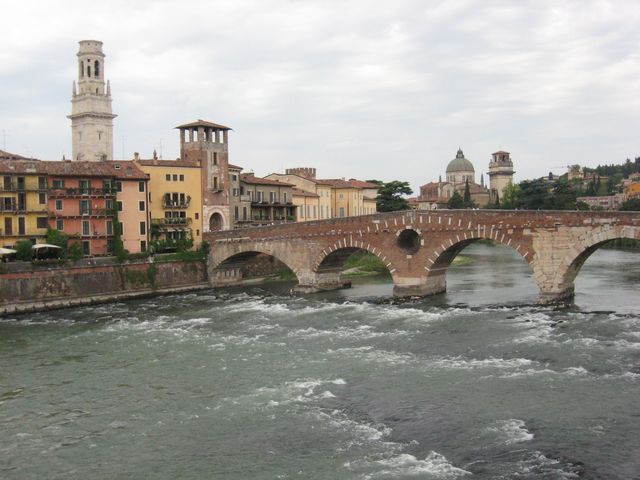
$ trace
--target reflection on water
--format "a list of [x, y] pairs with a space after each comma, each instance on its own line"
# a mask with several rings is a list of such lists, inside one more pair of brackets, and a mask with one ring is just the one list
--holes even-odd
[[640, 469], [640, 417], [637, 406], [640, 390], [640, 321], [637, 296], [640, 277], [640, 253], [600, 250], [586, 263], [576, 281], [576, 308], [556, 310], [533, 305], [538, 293], [527, 264], [506, 248], [478, 245], [464, 250], [475, 262], [449, 270], [447, 294], [399, 304], [392, 302], [389, 280], [356, 279], [352, 289], [300, 297], [289, 297], [285, 284], [178, 295], [30, 315], [0, 322], [0, 479], [73, 478], [368, 479], [412, 478], [429, 479], [632, 479]]

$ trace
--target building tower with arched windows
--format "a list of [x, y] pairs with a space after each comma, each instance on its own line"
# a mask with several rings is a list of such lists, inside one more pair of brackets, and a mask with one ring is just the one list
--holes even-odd
[[94, 161], [113, 160], [113, 118], [117, 117], [112, 113], [110, 84], [104, 80], [104, 60], [105, 56], [102, 50], [102, 42], [94, 40], [83, 40], [79, 42], [78, 61], [78, 80], [73, 82], [72, 99], [72, 113], [68, 116], [72, 123], [72, 160]]
[[514, 172], [513, 167], [513, 163], [509, 152], [503, 151], [498, 151], [493, 153], [489, 166], [490, 187], [491, 203], [498, 203], [502, 200], [505, 188], [513, 181]]

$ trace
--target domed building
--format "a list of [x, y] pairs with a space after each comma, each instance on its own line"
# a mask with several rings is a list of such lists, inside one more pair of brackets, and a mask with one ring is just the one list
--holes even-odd
[[490, 195], [489, 189], [484, 186], [484, 177], [481, 176], [480, 184], [476, 184], [475, 179], [475, 169], [471, 161], [465, 158], [463, 151], [459, 148], [454, 159], [449, 162], [446, 169], [446, 181], [430, 182], [420, 187], [420, 195], [417, 200], [418, 201], [419, 209], [430, 210], [441, 208], [446, 208], [449, 200], [454, 192], [458, 192], [462, 197], [468, 182], [471, 199], [477, 206], [482, 207], [489, 203]]
[[464, 157], [463, 151], [459, 148], [455, 158], [450, 161], [446, 169], [446, 178], [448, 182], [454, 185], [460, 184], [464, 184], [468, 181], [470, 184], [475, 183], [475, 170], [472, 163]]

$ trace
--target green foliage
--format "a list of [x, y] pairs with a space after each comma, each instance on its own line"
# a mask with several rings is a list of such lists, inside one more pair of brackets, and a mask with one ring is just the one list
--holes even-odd
[[590, 208], [588, 204], [586, 202], [582, 201], [577, 201], [576, 204], [576, 209], [579, 210], [585, 211], [586, 210], [590, 210]]
[[463, 198], [456, 190], [448, 201], [447, 205], [449, 209], [461, 209], [465, 208], [465, 203]]
[[208, 242], [204, 241], [200, 244], [199, 250], [205, 257], [209, 254], [210, 250], [210, 246]]
[[127, 260], [129, 256], [129, 252], [125, 249], [122, 241], [119, 235], [116, 235], [113, 242], [113, 253], [119, 262], [123, 262]]
[[83, 251], [79, 243], [75, 242], [72, 242], [68, 247], [66, 253], [67, 258], [73, 261], [76, 261], [81, 259], [84, 255]]
[[471, 197], [469, 184], [468, 179], [465, 182], [465, 187], [464, 191], [463, 200], [466, 205], [469, 205], [471, 202]]
[[193, 241], [190, 237], [186, 239], [166, 239], [154, 240], [150, 242], [150, 247], [152, 252], [156, 253], [175, 252], [186, 252], [190, 250], [193, 246]]
[[640, 211], [640, 198], [631, 198], [627, 200], [621, 205], [620, 210], [625, 211]]
[[385, 274], [389, 273], [388, 269], [381, 259], [372, 253], [360, 251], [353, 254], [349, 257], [347, 259], [343, 265], [343, 270], [357, 268], [363, 271]]
[[387, 212], [405, 210], [409, 209], [408, 201], [401, 196], [405, 195], [409, 195], [413, 193], [412, 189], [410, 188], [409, 183], [396, 180], [387, 183], [377, 180], [367, 180], [367, 182], [376, 184], [380, 186], [376, 200], [377, 211], [382, 212]]
[[157, 268], [155, 264], [151, 264], [147, 269], [146, 274], [149, 285], [155, 290], [157, 286], [156, 282], [157, 272]]
[[22, 240], [15, 244], [14, 248], [17, 252], [16, 255], [16, 259], [24, 261], [28, 261], [32, 260], [33, 256], [33, 250], [32, 246], [33, 246], [31, 242], [27, 240]]
[[53, 229], [49, 227], [47, 230], [46, 239], [46, 243], [58, 246], [66, 251], [69, 239], [68, 235], [58, 230]]
[[200, 250], [196, 251], [186, 251], [162, 254], [155, 257], [155, 262], [160, 263], [178, 261], [202, 261], [206, 259], [206, 255]]

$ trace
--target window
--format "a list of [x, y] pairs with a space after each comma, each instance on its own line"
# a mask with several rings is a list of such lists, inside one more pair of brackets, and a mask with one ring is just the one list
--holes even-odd
[[122, 182], [120, 181], [116, 181], [116, 192], [122, 192]]
[[139, 227], [140, 235], [146, 235], [146, 222], [142, 221], [141, 220]]
[[199, 218], [199, 213], [196, 212], [195, 215], [195, 219], [198, 220]]
[[140, 248], [141, 252], [146, 252], [147, 248], [147, 246], [146, 241], [141, 241], [140, 244]]
[[52, 183], [54, 189], [60, 189], [64, 188], [64, 180], [60, 179], [54, 179]]
[[63, 231], [64, 229], [64, 220], [62, 219], [57, 219], [56, 222], [56, 229], [60, 231]]
[[46, 204], [46, 194], [41, 192], [40, 194], [39, 192], [39, 204], [41, 205]]
[[166, 181], [171, 181], [171, 176], [170, 174], [166, 174], [165, 179], [166, 177]]
[[37, 228], [39, 229], [43, 229], [47, 228], [47, 217], [37, 217]]
[[38, 186], [39, 190], [45, 190], [47, 187], [46, 177], [38, 177]]
[[287, 192], [285, 192], [283, 193], [284, 203], [287, 203], [288, 199], [288, 195]]
[[342, 193], [340, 193], [339, 196], [340, 199], [343, 199], [344, 198], [344, 194]]
[[300, 206], [299, 210], [300, 212], [300, 218], [305, 218], [304, 211], [304, 206]]
[[259, 202], [263, 202], [264, 200], [264, 192], [262, 191], [258, 191], [257, 194], [257, 201]]
[[235, 188], [235, 186], [232, 190], [232, 195], [235, 196], [233, 197], [238, 196], [238, 188]]
[[196, 231], [196, 236], [200, 236], [200, 231], [198, 228]]
[[213, 176], [213, 189], [216, 190], [218, 189], [218, 178], [217, 176]]
[[139, 211], [145, 211], [145, 201], [139, 201]]
[[310, 217], [310, 207], [308, 204], [306, 207], [306, 218], [309, 219]]
[[177, 174], [173, 174], [172, 176], [172, 180], [175, 181], [179, 180], [178, 179], [178, 175]]
[[82, 244], [83, 255], [90, 255], [90, 241], [83, 241]]
[[90, 234], [90, 222], [85, 220], [86, 221], [82, 221], [82, 235], [84, 235], [86, 236]]
[[344, 217], [344, 207], [340, 207], [339, 210], [339, 217]]
[[315, 204], [313, 207], [313, 218], [316, 219], [317, 217], [317, 212]]
[[119, 212], [123, 211], [123, 202], [121, 201], [117, 201], [116, 203], [117, 207], [117, 211]]
[[145, 183], [144, 181], [140, 181], [139, 184], [139, 192], [144, 192], [145, 190]]
[[[114, 169], [119, 170], [121, 169], [121, 165], [119, 164], [114, 164]], [[101, 136], [101, 132], [98, 132], [99, 138], [99, 140]]]
[[81, 200], [80, 203], [80, 214], [83, 215], [87, 215], [91, 214], [91, 205], [89, 200]]
[[275, 192], [269, 192], [269, 201], [270, 203], [274, 203], [275, 201]]
[[180, 174], [179, 176], [179, 180], [182, 182], [184, 182], [185, 179], [184, 174]]
[[107, 235], [113, 235], [113, 222], [110, 220], [109, 219], [106, 223], [106, 231]]
[[114, 208], [113, 205], [113, 200], [111, 199], [106, 199], [105, 204], [105, 208], [109, 210], [112, 210]]
[[243, 207], [243, 220], [247, 220], [247, 207], [245, 207], [247, 206]]
[[238, 220], [239, 218], [239, 207], [237, 206], [235, 206], [234, 211], [234, 216], [235, 220]]
[[233, 174], [230, 175], [232, 181], [235, 182], [237, 181], [237, 175]]
[[123, 235], [123, 224], [122, 222], [118, 222], [118, 233], [119, 235]]
[[79, 183], [80, 194], [86, 195], [90, 194], [89, 193], [90, 184], [88, 180], [80, 180]]
[[218, 161], [217, 152], [214, 152], [213, 155], [213, 165], [217, 165], [218, 163]]

